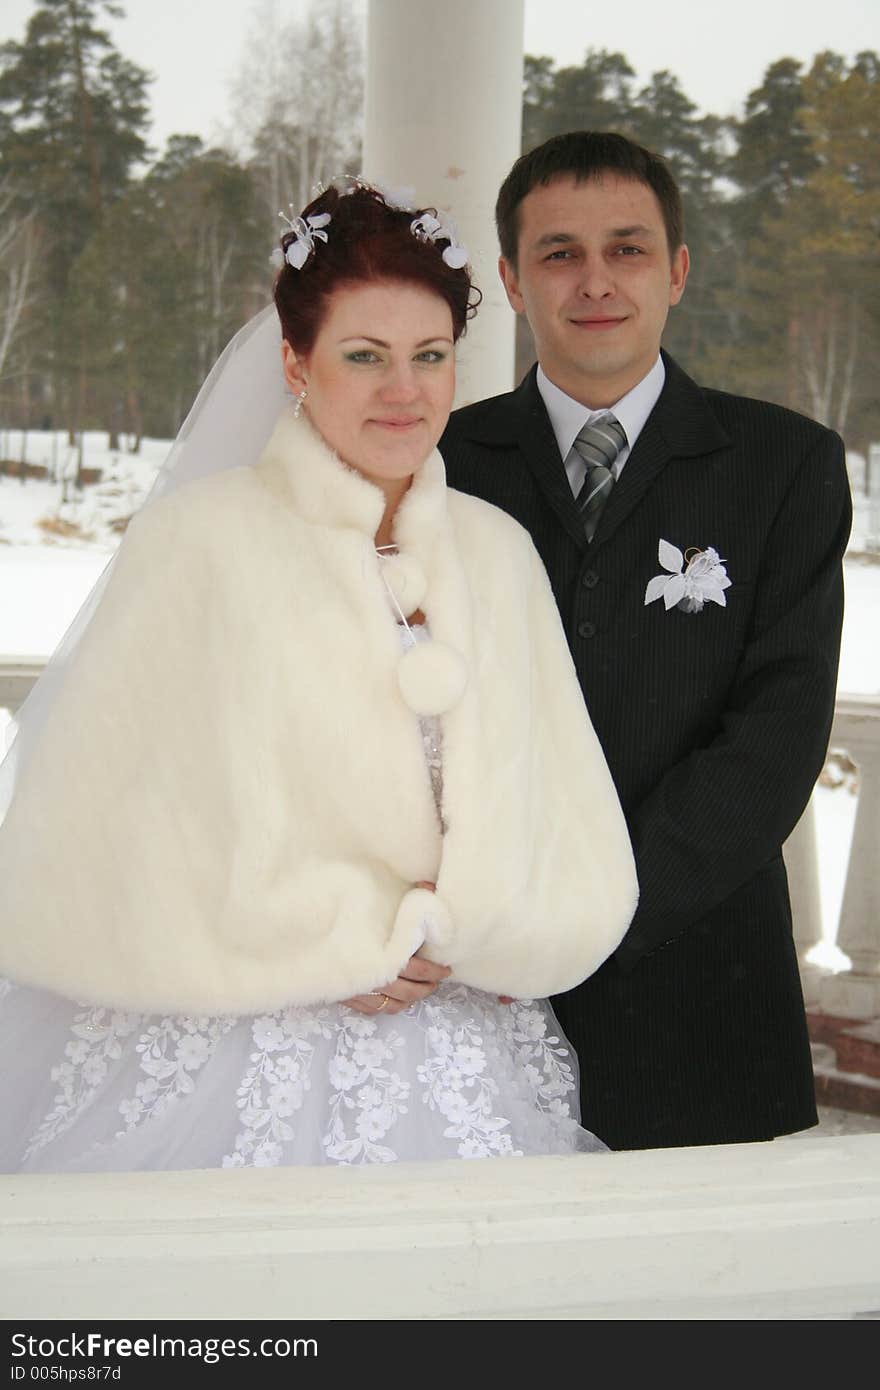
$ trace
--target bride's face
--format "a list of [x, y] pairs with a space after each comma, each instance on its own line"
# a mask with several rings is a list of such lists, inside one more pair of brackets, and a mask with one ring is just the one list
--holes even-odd
[[299, 357], [286, 341], [283, 346], [285, 377], [294, 393], [307, 392], [304, 408], [314, 426], [342, 460], [376, 482], [408, 478], [420, 467], [441, 436], [451, 408], [455, 382], [452, 314], [444, 298], [419, 286], [391, 281], [341, 287], [334, 293], [311, 351]]

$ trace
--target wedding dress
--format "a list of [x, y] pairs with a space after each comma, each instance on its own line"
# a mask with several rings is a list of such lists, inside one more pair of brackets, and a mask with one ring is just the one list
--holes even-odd
[[[429, 998], [398, 1014], [367, 1017], [339, 1003], [299, 1006], [246, 1017], [159, 1016], [78, 1004], [50, 992], [0, 981], [0, 1170], [32, 1172], [145, 1170], [307, 1164], [356, 1164], [449, 1157], [473, 1158], [601, 1151], [606, 1145], [579, 1126], [577, 1062], [547, 1001], [517, 1000], [510, 1004], [449, 979]], [[438, 816], [442, 786], [442, 751], [439, 719], [419, 720]], [[400, 628], [404, 647], [427, 637], [424, 627]]]

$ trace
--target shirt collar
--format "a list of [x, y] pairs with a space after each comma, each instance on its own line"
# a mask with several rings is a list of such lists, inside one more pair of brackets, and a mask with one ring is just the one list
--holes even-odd
[[539, 363], [537, 374], [537, 386], [546, 407], [562, 459], [566, 459], [581, 428], [591, 419], [610, 410], [615, 416], [626, 433], [627, 441], [627, 452], [632, 449], [662, 390], [665, 380], [665, 368], [659, 354], [650, 371], [614, 405], [593, 411], [565, 393], [548, 378]]

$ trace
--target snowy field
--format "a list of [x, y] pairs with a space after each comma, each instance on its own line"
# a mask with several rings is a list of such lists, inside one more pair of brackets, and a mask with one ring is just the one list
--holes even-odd
[[[141, 454], [108, 451], [106, 433], [86, 433], [83, 442], [83, 467], [101, 470], [101, 480], [76, 493], [73, 483], [78, 457], [64, 433], [30, 432], [24, 440], [19, 432], [0, 430], [0, 460], [23, 460], [32, 467], [45, 467], [53, 481], [0, 475], [0, 655], [41, 659], [51, 652], [117, 546], [127, 517], [141, 504], [170, 445], [167, 441], [143, 440]], [[856, 494], [853, 532], [845, 566], [846, 612], [838, 690], [843, 694], [880, 694], [880, 642], [877, 635], [880, 610], [880, 499], [872, 505], [860, 494]], [[856, 796], [845, 785], [835, 788], [818, 786], [814, 799], [819, 844], [824, 934], [827, 946], [819, 958], [833, 967], [843, 964], [833, 950], [856, 804]], [[853, 480], [860, 484], [864, 465], [859, 457], [850, 461]], [[0, 710], [0, 742], [7, 720]]]

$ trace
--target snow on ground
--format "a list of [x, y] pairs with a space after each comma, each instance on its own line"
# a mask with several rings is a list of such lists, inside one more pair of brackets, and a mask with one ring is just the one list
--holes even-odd
[[[83, 439], [83, 466], [102, 470], [101, 481], [75, 493], [77, 451], [69, 446], [65, 432], [29, 432], [23, 440], [21, 432], [0, 430], [0, 460], [21, 460], [47, 468], [56, 481], [0, 476], [0, 654], [42, 658], [52, 651], [119, 542], [124, 520], [138, 508], [170, 446], [169, 441], [143, 440], [140, 454], [108, 451], [106, 433], [90, 432]], [[880, 694], [880, 645], [877, 620], [880, 613], [880, 497], [872, 502], [859, 493], [855, 494], [853, 531], [845, 567], [846, 609], [838, 688], [841, 693]], [[816, 954], [821, 963], [838, 969], [845, 961], [833, 945], [842, 897], [857, 799], [847, 787], [819, 787], [814, 795], [825, 944]], [[4, 742], [5, 713], [0, 710], [0, 749]], [[857, 458], [851, 472], [855, 482], [861, 482]]]
[[113, 550], [118, 543], [124, 521], [138, 509], [171, 445], [167, 440], [143, 439], [138, 454], [129, 453], [126, 448], [109, 451], [105, 432], [86, 432], [83, 438], [83, 467], [100, 471], [101, 479], [77, 492], [75, 485], [79, 449], [69, 444], [66, 431], [28, 432], [0, 430], [0, 461], [48, 469], [48, 479], [0, 475], [0, 544], [21, 545], [62, 544], [66, 547]]

